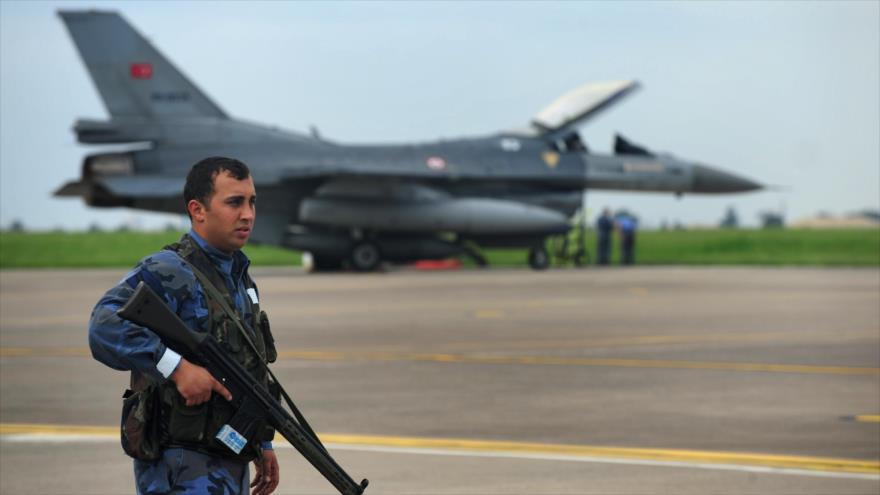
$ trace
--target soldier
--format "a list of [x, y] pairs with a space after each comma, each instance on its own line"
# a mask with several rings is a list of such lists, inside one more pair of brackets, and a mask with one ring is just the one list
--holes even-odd
[[617, 225], [620, 233], [621, 241], [621, 264], [630, 265], [634, 263], [635, 242], [637, 225], [637, 220], [628, 214], [622, 214], [617, 219]]
[[[269, 495], [279, 483], [279, 465], [271, 443], [273, 430], [260, 423], [244, 449], [237, 455], [214, 436], [235, 411], [229, 404], [231, 393], [204, 368], [192, 363], [164, 345], [154, 333], [117, 316], [116, 312], [128, 299], [140, 280], [149, 285], [192, 330], [211, 333], [257, 380], [268, 383], [259, 361], [272, 362], [276, 354], [265, 312], [260, 311], [257, 288], [248, 274], [249, 259], [239, 250], [246, 244], [254, 225], [256, 193], [248, 167], [238, 160], [215, 156], [196, 163], [188, 174], [184, 190], [185, 206], [193, 227], [180, 241], [142, 259], [138, 265], [100, 299], [92, 313], [88, 339], [94, 358], [113, 369], [131, 371], [131, 390], [126, 392], [123, 410], [123, 448], [133, 458], [137, 494], [246, 494], [249, 490], [249, 461], [255, 465], [254, 495]], [[222, 308], [225, 301], [242, 323], [237, 327]], [[239, 328], [250, 333], [250, 340], [239, 334]]]
[[608, 265], [610, 260], [611, 241], [614, 224], [609, 208], [605, 208], [597, 223], [597, 263], [600, 265]]

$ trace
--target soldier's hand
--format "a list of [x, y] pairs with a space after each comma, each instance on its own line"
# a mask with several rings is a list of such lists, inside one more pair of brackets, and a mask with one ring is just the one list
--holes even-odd
[[184, 399], [187, 406], [193, 406], [201, 404], [210, 400], [212, 392], [216, 392], [227, 400], [232, 401], [232, 394], [204, 368], [189, 362], [185, 359], [181, 358], [179, 365], [170, 378], [176, 385], [178, 391]]
[[263, 450], [262, 457], [254, 460], [255, 471], [255, 475], [250, 487], [254, 489], [252, 495], [269, 495], [275, 490], [279, 483], [280, 478], [279, 475], [280, 470], [276, 455], [273, 450]]

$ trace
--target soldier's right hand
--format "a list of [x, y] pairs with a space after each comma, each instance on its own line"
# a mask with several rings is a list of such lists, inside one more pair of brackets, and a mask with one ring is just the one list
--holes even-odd
[[232, 400], [232, 394], [204, 368], [181, 358], [179, 365], [169, 379], [175, 382], [178, 391], [184, 399], [187, 406], [193, 406], [201, 404], [210, 400], [212, 392], [216, 392], [222, 396], [228, 401]]

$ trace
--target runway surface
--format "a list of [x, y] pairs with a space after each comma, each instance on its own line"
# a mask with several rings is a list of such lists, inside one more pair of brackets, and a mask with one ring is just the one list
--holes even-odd
[[[386, 274], [308, 276], [294, 269], [257, 269], [253, 271], [281, 353], [273, 369], [340, 463], [356, 478], [370, 477], [368, 493], [479, 494], [485, 493], [550, 494], [611, 493], [618, 494], [873, 494], [880, 493], [880, 271], [871, 269], [648, 268], [532, 271], [506, 270], [443, 272], [394, 271]], [[125, 270], [0, 271], [0, 494], [132, 493], [131, 463], [118, 446], [115, 426], [128, 374], [109, 370], [90, 358], [86, 337], [89, 312], [102, 293], [125, 274]], [[291, 449], [278, 442], [283, 482], [277, 493], [334, 493], [333, 488]]]

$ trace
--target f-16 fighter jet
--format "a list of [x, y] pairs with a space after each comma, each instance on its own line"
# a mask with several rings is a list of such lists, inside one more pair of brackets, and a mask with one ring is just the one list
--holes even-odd
[[614, 155], [592, 154], [578, 135], [577, 127], [639, 87], [635, 80], [585, 84], [564, 95], [534, 116], [526, 129], [471, 138], [417, 144], [356, 146], [237, 120], [229, 116], [115, 11], [59, 11], [110, 115], [110, 120], [78, 120], [73, 127], [79, 142], [91, 144], [132, 143], [130, 151], [92, 154], [84, 159], [81, 179], [62, 186], [55, 195], [81, 197], [93, 207], [125, 207], [169, 213], [179, 213], [186, 170], [201, 158], [219, 155], [234, 157], [250, 164], [258, 191], [260, 216], [251, 237], [252, 242], [278, 245], [311, 253], [316, 269], [334, 269], [346, 266], [363, 271], [375, 270], [383, 261], [440, 259], [474, 252], [472, 247], [527, 247], [532, 268], [546, 268], [549, 262], [545, 239], [570, 231], [570, 219], [581, 206], [584, 189], [686, 193], [734, 193], [762, 188], [755, 182], [703, 164], [654, 153], [617, 136]]

